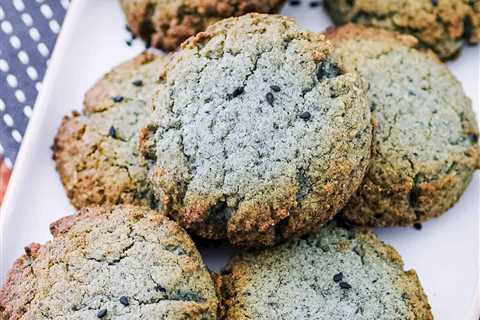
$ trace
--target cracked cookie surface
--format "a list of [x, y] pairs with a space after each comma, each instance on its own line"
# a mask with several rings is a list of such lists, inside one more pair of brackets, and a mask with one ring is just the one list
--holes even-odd
[[7, 282], [0, 291], [0, 318], [12, 320], [67, 319], [76, 320], [101, 318], [118, 320], [149, 319], [196, 319], [200, 320], [215, 319], [218, 303], [212, 279], [192, 241], [180, 227], [161, 213], [134, 206], [116, 206], [118, 207], [89, 208], [81, 210], [78, 215], [66, 217], [51, 225], [51, 229], [54, 239], [43, 245], [33, 244], [26, 248], [26, 254], [17, 260], [7, 278]]
[[146, 178], [146, 169], [138, 155], [138, 132], [145, 124], [151, 112], [151, 101], [159, 77], [169, 56], [161, 57], [150, 52], [145, 52], [132, 59], [114, 68], [100, 79], [85, 95], [83, 114], [75, 113], [64, 118], [55, 138], [53, 149], [53, 158], [56, 163], [56, 167], [67, 194], [73, 205], [78, 208], [94, 205], [113, 204], [140, 204], [152, 207], [156, 206]]
[[205, 30], [208, 26], [225, 18], [236, 16], [240, 16], [250, 12], [269, 13], [273, 13], [277, 12], [285, 1], [283, 0], [119, 0], [127, 19], [130, 30], [135, 34], [143, 38], [149, 45], [166, 50], [174, 50], [187, 38]]
[[205, 238], [228, 238], [232, 243], [247, 246], [266, 246], [293, 235], [311, 232], [332, 218], [354, 191], [362, 179], [369, 158], [371, 137], [370, 113], [363, 85], [355, 74], [347, 73], [329, 60], [331, 46], [322, 35], [307, 32], [286, 17], [251, 14], [222, 21], [184, 43], [182, 49], [174, 54], [161, 83], [155, 105], [154, 121], [143, 130], [140, 145], [141, 150], [150, 168], [149, 178], [157, 197], [182, 226]]
[[279, 246], [261, 251], [240, 254], [232, 259], [216, 282], [223, 299], [222, 320], [242, 320], [251, 319], [266, 320], [281, 319], [285, 320], [306, 319], [329, 320], [358, 319], [392, 319], [428, 320], [433, 319], [427, 299], [414, 270], [404, 271], [402, 259], [393, 248], [382, 243], [372, 232], [362, 229], [345, 230], [329, 222], [318, 234], [300, 239], [291, 240]]
[[413, 35], [420, 40], [420, 47], [432, 48], [443, 60], [455, 56], [464, 40], [477, 44], [480, 40], [480, 1], [474, 0], [368, 0], [326, 0], [325, 5], [336, 24], [343, 24], [352, 22], [409, 34]]
[[343, 216], [355, 224], [377, 226], [411, 225], [440, 215], [456, 203], [468, 185], [475, 169], [480, 166], [480, 152], [478, 142], [478, 129], [470, 99], [465, 96], [461, 85], [444, 65], [432, 54], [424, 53], [414, 49], [416, 41], [413, 37], [355, 25], [349, 25], [330, 32], [329, 37], [336, 47], [333, 56], [350, 70], [356, 70], [369, 84], [368, 94], [371, 98], [374, 140], [369, 168], [362, 184], [343, 211]]

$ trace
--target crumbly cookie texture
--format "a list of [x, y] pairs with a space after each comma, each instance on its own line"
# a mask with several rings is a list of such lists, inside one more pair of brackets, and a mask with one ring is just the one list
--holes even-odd
[[413, 35], [420, 40], [419, 46], [433, 49], [441, 58], [446, 59], [454, 57], [460, 48], [464, 39], [470, 43], [478, 43], [480, 39], [480, 2], [475, 0], [405, 0], [401, 1], [395, 0], [325, 0], [325, 5], [336, 24], [343, 24], [352, 22], [409, 34]]
[[0, 291], [0, 318], [12, 320], [66, 319], [77, 320], [102, 318], [119, 320], [146, 319], [199, 319], [216, 319], [218, 303], [212, 279], [192, 241], [178, 225], [160, 213], [144, 208], [128, 206], [82, 209], [78, 215], [67, 217], [53, 224], [51, 228], [54, 239], [44, 245], [34, 244], [26, 248], [26, 254], [17, 260], [9, 274], [6, 283]]
[[225, 18], [236, 16], [240, 16], [250, 12], [269, 13], [273, 13], [277, 12], [285, 1], [283, 0], [119, 0], [127, 19], [128, 25], [133, 33], [140, 36], [146, 41], [148, 45], [166, 50], [174, 50], [187, 38], [205, 30], [208, 26]]
[[147, 179], [147, 169], [139, 158], [138, 149], [138, 141], [139, 131], [146, 123], [151, 112], [143, 101], [126, 98], [120, 102], [116, 103], [108, 99], [102, 106], [103, 111], [98, 111], [85, 115], [74, 113], [69, 117], [64, 118], [55, 138], [54, 144], [52, 148], [57, 170], [71, 203], [77, 208], [94, 205], [113, 204], [139, 204], [155, 208], [156, 204]]
[[261, 251], [240, 254], [231, 261], [221, 276], [216, 280], [216, 284], [222, 294], [223, 301], [222, 320], [242, 320], [246, 319], [269, 320], [280, 319], [284, 320], [305, 319], [332, 320], [355, 319], [391, 319], [429, 320], [433, 318], [427, 299], [414, 270], [404, 271], [402, 259], [393, 248], [382, 243], [372, 232], [361, 229], [347, 230], [328, 223], [318, 234], [300, 239], [292, 240], [279, 246]]
[[331, 45], [322, 35], [306, 32], [287, 17], [252, 14], [238, 18], [231, 18], [214, 25], [183, 44], [182, 50], [174, 54], [158, 91], [154, 121], [143, 130], [140, 143], [141, 152], [148, 161], [150, 172], [149, 177], [157, 197], [183, 226], [201, 236], [208, 238], [228, 238], [232, 243], [247, 246], [266, 246], [293, 235], [306, 233], [316, 229], [334, 216], [358, 186], [363, 177], [370, 153], [371, 133], [370, 112], [363, 84], [355, 74], [345, 72], [330, 60]]
[[369, 84], [368, 94], [372, 102], [372, 116], [374, 124], [374, 138], [369, 168], [362, 184], [343, 211], [343, 216], [355, 224], [377, 226], [409, 225], [438, 216], [456, 203], [468, 185], [474, 170], [480, 166], [480, 151], [478, 143], [478, 130], [470, 99], [465, 96], [461, 85], [443, 64], [431, 54], [426, 54], [414, 49], [416, 41], [413, 37], [396, 34], [390, 32], [353, 25], [349, 25], [330, 32], [329, 36], [336, 48], [333, 54], [334, 59], [339, 61], [349, 70], [356, 70]]
[[104, 103], [113, 98], [127, 98], [141, 100], [150, 103], [156, 89], [157, 82], [166, 62], [168, 61], [168, 56], [162, 56], [156, 53], [149, 51], [145, 51], [139, 55], [115, 67], [96, 82], [85, 94], [83, 113], [92, 113], [104, 110], [112, 104]]

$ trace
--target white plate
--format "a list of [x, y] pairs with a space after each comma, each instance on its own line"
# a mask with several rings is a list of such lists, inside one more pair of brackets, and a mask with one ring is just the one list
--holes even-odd
[[[132, 47], [126, 46], [125, 41], [128, 37], [123, 16], [115, 0], [83, 0], [73, 2], [67, 16], [55, 50], [18, 157], [10, 184], [0, 215], [1, 248], [0, 257], [0, 281], [4, 281], [6, 273], [15, 259], [22, 254], [23, 247], [32, 242], [44, 242], [50, 239], [48, 226], [53, 221], [74, 211], [68, 202], [52, 161], [50, 147], [62, 117], [74, 109], [80, 109], [84, 92], [102, 74], [118, 63], [133, 56], [142, 50], [142, 44], [137, 40]], [[479, 295], [479, 241], [480, 179], [478, 173], [459, 203], [444, 216], [424, 224], [424, 228], [420, 232], [410, 228], [398, 228], [378, 230], [380, 237], [386, 242], [395, 246], [403, 257], [407, 268], [415, 268], [427, 293], [436, 319], [444, 320], [471, 319], [477, 320], [480, 312]], [[480, 53], [479, 47], [467, 47], [457, 60], [448, 65], [462, 82], [466, 91], [473, 101], [478, 114], [478, 105]], [[295, 17], [299, 23], [315, 31], [322, 31], [331, 23], [321, 8], [310, 9], [307, 1], [303, 1], [303, 7], [285, 8], [283, 13]], [[225, 249], [209, 249], [205, 255], [207, 263], [214, 269], [218, 270], [229, 254]]]

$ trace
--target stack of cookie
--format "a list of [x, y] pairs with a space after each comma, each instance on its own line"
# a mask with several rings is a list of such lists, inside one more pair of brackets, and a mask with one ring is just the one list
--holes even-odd
[[[147, 52], [111, 70], [86, 93], [83, 111], [64, 118], [53, 145], [53, 157], [66, 192], [79, 213], [52, 224], [53, 240], [44, 245], [32, 244], [14, 265], [0, 294], [0, 319], [381, 319], [432, 319], [431, 309], [414, 270], [404, 271], [402, 260], [393, 248], [384, 244], [366, 227], [412, 225], [440, 215], [457, 202], [480, 163], [478, 129], [470, 102], [460, 84], [432, 52], [418, 50], [418, 41], [414, 37], [352, 24], [319, 35], [303, 29], [287, 17], [255, 13], [216, 22], [218, 12], [240, 13], [263, 1], [208, 1], [194, 10], [184, 4], [181, 17], [169, 17], [169, 12], [153, 1], [139, 1], [135, 8], [132, 1], [122, 1], [127, 11], [137, 12], [128, 18], [132, 29], [156, 45], [169, 48], [191, 33], [207, 29], [186, 40], [176, 52], [163, 56]], [[221, 240], [238, 246], [240, 251], [219, 275], [209, 273], [188, 233], [209, 240]], [[149, 11], [147, 22], [140, 20], [136, 7]], [[277, 7], [280, 1], [265, 1], [264, 12]]]

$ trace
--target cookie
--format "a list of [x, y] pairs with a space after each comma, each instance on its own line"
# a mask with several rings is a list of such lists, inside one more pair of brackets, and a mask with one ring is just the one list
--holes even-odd
[[134, 34], [139, 36], [145, 40], [148, 46], [152, 46], [166, 50], [174, 50], [185, 40], [189, 37], [205, 30], [207, 26], [225, 18], [236, 16], [240, 16], [250, 12], [271, 13], [278, 12], [285, 0], [199, 0], [195, 1], [187, 0], [119, 0], [125, 14], [129, 28]]
[[227, 238], [234, 244], [245, 246], [266, 246], [294, 235], [310, 232], [331, 219], [344, 204], [362, 180], [369, 159], [371, 136], [370, 112], [363, 84], [355, 74], [344, 72], [341, 66], [333, 63], [330, 58], [332, 48], [322, 35], [308, 32], [298, 26], [289, 18], [271, 15], [251, 14], [236, 18], [230, 18], [216, 24], [184, 43], [181, 50], [174, 54], [160, 83], [152, 122], [141, 132], [140, 149], [148, 164], [150, 181], [157, 198], [184, 227], [203, 237], [213, 239]]
[[465, 96], [461, 84], [433, 54], [423, 53], [415, 49], [416, 38], [356, 25], [349, 25], [333, 31], [328, 35], [335, 45], [334, 59], [351, 71], [356, 70], [369, 84], [368, 94], [372, 102], [372, 116], [374, 124], [374, 138], [369, 169], [361, 186], [343, 210], [343, 217], [356, 224], [374, 226], [397, 226], [414, 224], [440, 215], [456, 203], [468, 185], [474, 171], [480, 164], [480, 151], [478, 143], [478, 130], [470, 99]]
[[433, 49], [442, 59], [452, 58], [457, 54], [464, 39], [470, 43], [478, 43], [480, 39], [480, 2], [467, 0], [408, 0], [404, 1], [388, 0], [325, 0], [325, 5], [336, 24], [344, 24], [350, 22], [411, 34], [420, 40], [419, 46]]
[[115, 67], [96, 82], [85, 94], [83, 112], [90, 113], [98, 111], [103, 111], [109, 104], [104, 102], [115, 97], [119, 99], [124, 98], [139, 99], [149, 103], [155, 91], [156, 82], [167, 60], [168, 62], [168, 56], [161, 56], [150, 51], [145, 51], [137, 56]]
[[138, 156], [138, 132], [145, 124], [151, 112], [151, 100], [156, 89], [157, 81], [168, 60], [168, 55], [163, 57], [147, 51], [114, 68], [95, 83], [85, 96], [83, 114], [76, 113], [64, 118], [55, 138], [53, 149], [53, 159], [67, 194], [73, 205], [77, 208], [95, 205], [112, 204], [135, 204], [156, 207], [156, 203], [150, 191], [146, 177], [146, 168]]
[[68, 197], [73, 205], [77, 208], [95, 205], [112, 204], [135, 204], [156, 207], [156, 203], [149, 187], [146, 168], [138, 156], [138, 132], [147, 122], [150, 110], [142, 100], [125, 98], [120, 102], [116, 103], [110, 100], [99, 106], [104, 110], [84, 115], [76, 113], [64, 118], [55, 138], [53, 148], [53, 157], [58, 172]]
[[51, 225], [54, 239], [43, 245], [34, 244], [26, 248], [26, 253], [15, 262], [0, 293], [0, 318], [5, 319], [117, 319], [216, 319], [218, 301], [212, 279], [191, 239], [178, 225], [161, 214], [144, 208], [131, 206], [83, 208], [78, 215], [67, 217]]
[[377, 319], [392, 320], [401, 319], [422, 320], [433, 319], [428, 301], [414, 270], [404, 271], [401, 258], [394, 248], [384, 244], [371, 232], [361, 229], [348, 230], [329, 224], [317, 234], [301, 239], [292, 240], [279, 246], [261, 251], [240, 254], [231, 261], [221, 276], [216, 282], [222, 294], [225, 320], [255, 319], [260, 320], [280, 319], [284, 320], [305, 319], [330, 320], [357, 319], [373, 320]]

